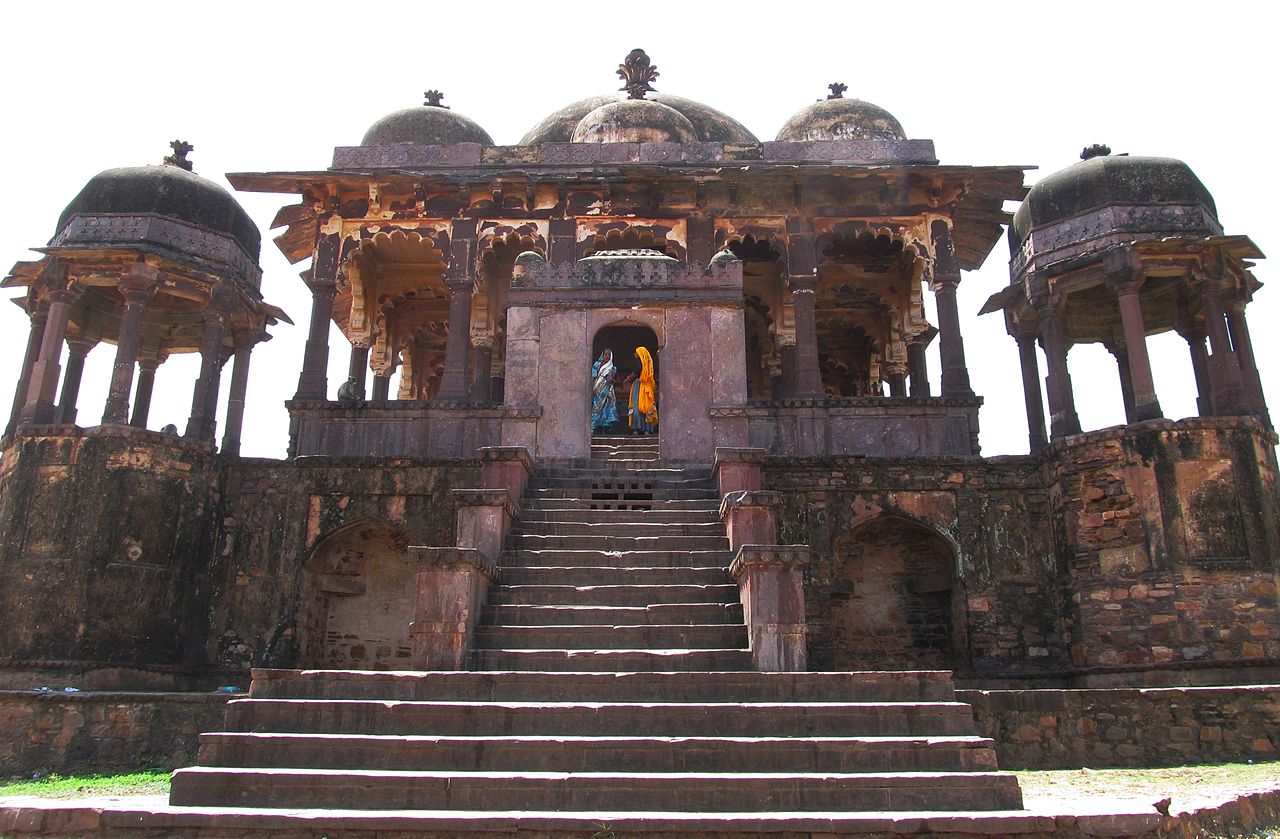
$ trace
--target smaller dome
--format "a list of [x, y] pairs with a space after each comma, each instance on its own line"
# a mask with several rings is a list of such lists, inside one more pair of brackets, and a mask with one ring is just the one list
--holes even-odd
[[864, 100], [843, 98], [844, 85], [837, 83], [830, 86], [833, 92], [829, 98], [813, 103], [793, 115], [783, 126], [776, 137], [776, 141], [795, 142], [841, 140], [906, 140], [906, 134], [897, 119], [886, 110]]
[[130, 215], [153, 214], [172, 218], [232, 236], [256, 262], [260, 253], [260, 233], [255, 223], [230, 193], [217, 184], [195, 174], [183, 166], [189, 166], [183, 153], [178, 155], [179, 162], [167, 162], [163, 165], [127, 167], [106, 170], [91, 178], [66, 207], [59, 218], [57, 231], [61, 232], [74, 215]]
[[574, 129], [571, 142], [576, 143], [696, 142], [697, 134], [691, 120], [673, 108], [648, 99], [628, 99], [605, 104], [586, 114]]
[[1024, 242], [1034, 228], [1066, 219], [1107, 204], [1140, 205], [1181, 204], [1202, 204], [1216, 218], [1216, 208], [1213, 197], [1186, 163], [1170, 158], [1118, 155], [1112, 156], [1089, 149], [1088, 158], [1047, 176], [1034, 185], [1015, 214], [1010, 230], [1011, 244]]
[[469, 142], [493, 146], [492, 137], [475, 121], [440, 104], [442, 96], [438, 91], [426, 91], [427, 102], [424, 106], [396, 111], [381, 118], [368, 129], [361, 142], [362, 146], [394, 145], [399, 144], [434, 145], [450, 145]]

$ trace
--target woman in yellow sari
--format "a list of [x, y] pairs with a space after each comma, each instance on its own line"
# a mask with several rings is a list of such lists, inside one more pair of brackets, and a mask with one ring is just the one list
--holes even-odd
[[656, 385], [652, 358], [646, 347], [636, 347], [635, 354], [640, 362], [640, 373], [631, 386], [628, 411], [628, 424], [632, 434], [656, 434], [658, 430], [658, 410], [656, 396]]

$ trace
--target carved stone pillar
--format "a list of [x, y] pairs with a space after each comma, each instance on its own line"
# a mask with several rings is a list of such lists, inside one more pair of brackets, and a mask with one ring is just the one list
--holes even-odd
[[794, 398], [796, 377], [796, 348], [794, 343], [780, 344], [779, 351], [781, 369], [778, 388], [775, 394], [775, 399], [789, 399]]
[[1068, 346], [1063, 333], [1061, 303], [1037, 307], [1041, 328], [1041, 339], [1047, 359], [1047, 384], [1050, 419], [1051, 439], [1056, 440], [1069, 435], [1079, 434], [1081, 430], [1078, 415], [1075, 408], [1073, 390], [1067, 360]]
[[1047, 445], [1044, 414], [1034, 333], [1021, 333], [1014, 336], [1018, 346], [1028, 430], [1029, 446], [1032, 455], [1042, 451]]
[[227, 406], [226, 423], [222, 444], [222, 453], [231, 456], [238, 456], [240, 451], [242, 428], [246, 401], [247, 383], [252, 349], [260, 334], [260, 330], [240, 329], [234, 333], [233, 367]]
[[438, 399], [459, 401], [467, 398], [468, 386], [466, 376], [469, 344], [471, 307], [474, 290], [474, 281], [470, 276], [447, 278], [446, 283], [449, 289], [450, 303], [450, 320], [446, 346], [444, 369]]
[[70, 338], [67, 340], [68, 350], [68, 362], [62, 378], [62, 386], [57, 409], [57, 423], [67, 425], [74, 425], [78, 415], [77, 402], [83, 374], [85, 359], [97, 342], [90, 339]]
[[388, 375], [375, 374], [373, 381], [371, 401], [389, 401], [389, 397], [391, 376], [388, 372]]
[[494, 358], [491, 356], [490, 400], [497, 404], [503, 404], [505, 401], [505, 358]]
[[789, 284], [793, 296], [796, 339], [794, 351], [795, 367], [793, 398], [802, 399], [821, 399], [824, 394], [819, 366], [816, 327], [815, 304], [816, 278], [812, 276], [791, 276]]
[[60, 372], [60, 357], [69, 317], [71, 304], [75, 296], [73, 291], [65, 287], [65, 267], [55, 266], [48, 270], [62, 272], [62, 279], [54, 278], [50, 284], [54, 285], [47, 293], [49, 304], [48, 316], [41, 343], [39, 355], [33, 367], [21, 418], [23, 423], [38, 424], [49, 424], [56, 420], [55, 400]]
[[132, 415], [130, 419], [130, 425], [139, 428], [145, 428], [148, 421], [154, 387], [155, 375], [159, 365], [163, 359], [156, 357], [140, 357], [138, 363], [138, 380], [134, 395]]
[[926, 351], [926, 344], [921, 341], [908, 343], [908, 366], [910, 382], [910, 396], [914, 398], [928, 398], [932, 395], [928, 374]]
[[467, 399], [469, 388], [467, 376], [471, 331], [472, 300], [476, 286], [475, 255], [477, 228], [475, 219], [457, 219], [452, 223], [450, 248], [445, 283], [449, 290], [450, 317], [443, 371], [437, 398], [444, 401], [461, 401]]
[[473, 353], [472, 372], [472, 380], [470, 394], [470, 400], [475, 403], [489, 403], [491, 399], [492, 377], [492, 354], [493, 340], [491, 336], [479, 336], [473, 335], [471, 339], [471, 349]]
[[1208, 365], [1214, 415], [1234, 415], [1241, 412], [1242, 392], [1240, 368], [1232, 347], [1224, 319], [1224, 312], [1219, 293], [1211, 278], [1204, 283], [1201, 291], [1202, 305], [1205, 327], [1211, 350]]
[[31, 380], [33, 368], [39, 356], [48, 317], [48, 301], [41, 300], [36, 302], [30, 313], [30, 329], [19, 378], [13, 399], [10, 418], [5, 430], [5, 438], [11, 438], [16, 428], [24, 406]]
[[366, 392], [367, 373], [369, 369], [368, 363], [370, 350], [368, 346], [357, 343], [352, 345], [349, 360], [348, 376], [355, 379], [355, 386], [359, 395], [363, 398]]
[[895, 398], [907, 398], [907, 366], [901, 363], [890, 362], [882, 366], [890, 388], [890, 397]]
[[200, 350], [201, 358], [201, 369], [193, 390], [191, 413], [184, 437], [213, 443], [215, 418], [210, 405], [215, 406], [220, 382], [220, 373], [223, 360], [223, 344], [227, 322], [227, 312], [212, 301], [205, 312], [204, 329]]
[[1212, 391], [1208, 369], [1208, 355], [1205, 343], [1206, 336], [1202, 333], [1189, 332], [1183, 335], [1188, 344], [1193, 373], [1197, 388], [1197, 396], [1196, 400], [1198, 415], [1202, 417], [1208, 417], [1213, 415], [1212, 399]]
[[960, 277], [959, 272], [952, 275], [936, 276], [932, 285], [938, 312], [940, 350], [942, 365], [942, 396], [969, 397], [974, 395], [970, 384], [961, 332], [956, 293]]
[[1145, 329], [1139, 293], [1143, 279], [1139, 276], [1133, 279], [1117, 283], [1115, 287], [1125, 339], [1125, 349], [1127, 353], [1129, 377], [1131, 383], [1133, 408], [1131, 421], [1139, 421], [1161, 417], [1162, 412], [1156, 395], [1145, 338]]
[[129, 402], [141, 338], [146, 305], [155, 293], [157, 272], [154, 267], [141, 263], [131, 267], [121, 283], [119, 290], [123, 298], [123, 304], [116, 353], [108, 396], [102, 419], [103, 424], [123, 424], [129, 421]]
[[327, 369], [329, 349], [329, 332], [337, 281], [318, 276], [314, 270], [307, 284], [312, 293], [312, 308], [308, 336], [304, 351], [303, 364], [295, 399], [306, 400], [325, 400], [327, 396]]
[[1116, 361], [1123, 406], [1127, 424], [1138, 421], [1135, 408], [1135, 398], [1132, 374], [1129, 355], [1125, 347], [1108, 347]]
[[1230, 337], [1239, 363], [1245, 406], [1253, 412], [1263, 416], [1267, 416], [1267, 411], [1264, 394], [1244, 310], [1244, 302], [1235, 298], [1226, 304], [1226, 314]]

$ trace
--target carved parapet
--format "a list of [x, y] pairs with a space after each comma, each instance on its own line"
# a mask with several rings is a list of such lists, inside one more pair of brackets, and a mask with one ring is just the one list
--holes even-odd
[[777, 539], [777, 510], [782, 504], [782, 493], [756, 489], [725, 493], [720, 506], [720, 518], [724, 522], [731, 549], [736, 550], [745, 545], [773, 545]]
[[511, 500], [506, 490], [501, 488], [468, 488], [452, 490], [455, 507], [456, 525], [456, 543], [459, 548], [477, 549], [490, 560], [496, 560], [501, 554], [503, 542], [513, 523], [519, 516], [518, 508]]
[[762, 468], [767, 450], [760, 448], [716, 447], [714, 456], [713, 473], [721, 495], [746, 490], [760, 490], [763, 485], [763, 472]]
[[490, 446], [477, 449], [477, 455], [481, 461], [481, 480], [486, 488], [504, 490], [512, 504], [518, 504], [533, 472], [533, 460], [524, 446]]
[[759, 671], [804, 671], [807, 667], [807, 660], [803, 572], [809, 562], [810, 548], [806, 545], [743, 545], [738, 549], [730, 568], [730, 574], [739, 585], [754, 665]]
[[459, 670], [465, 668], [467, 655], [473, 646], [474, 630], [490, 584], [497, 581], [499, 573], [495, 564], [478, 550], [464, 547], [428, 547], [410, 546], [409, 553], [417, 562], [415, 616], [410, 629], [413, 650], [412, 664], [418, 670]]

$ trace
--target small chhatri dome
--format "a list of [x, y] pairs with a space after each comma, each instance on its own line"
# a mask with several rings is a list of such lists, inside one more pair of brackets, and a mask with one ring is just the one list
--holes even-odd
[[1015, 215], [1010, 230], [1011, 244], [1024, 242], [1034, 228], [1066, 219], [1107, 204], [1117, 204], [1134, 206], [1170, 204], [1175, 205], [1202, 204], [1216, 219], [1216, 206], [1212, 196], [1186, 163], [1170, 158], [1111, 155], [1107, 146], [1093, 145], [1081, 152], [1082, 161], [1045, 177], [1031, 188]]
[[[619, 92], [591, 97], [573, 103], [548, 116], [526, 134], [520, 145], [573, 142], [640, 142], [657, 141], [756, 144], [758, 139], [736, 120], [706, 105], [681, 97], [655, 92], [651, 83], [660, 75], [644, 50], [636, 49], [627, 55], [617, 72], [625, 83]], [[603, 111], [603, 107], [619, 104], [627, 106]]]
[[698, 139], [696, 130], [690, 120], [674, 108], [645, 98], [646, 94], [653, 91], [651, 84], [659, 75], [657, 68], [642, 49], [634, 49], [628, 54], [616, 73], [625, 81], [622, 90], [628, 93], [627, 99], [601, 105], [583, 116], [573, 131], [571, 143], [589, 143], [694, 142]]
[[230, 193], [219, 185], [193, 173], [187, 156], [195, 147], [184, 141], [176, 140], [171, 143], [173, 154], [165, 157], [162, 165], [125, 167], [106, 170], [91, 178], [60, 215], [55, 238], [75, 215], [130, 215], [153, 214], [172, 218], [229, 235], [234, 238], [255, 261], [259, 258], [261, 237], [258, 227]]
[[441, 104], [443, 94], [435, 89], [424, 92], [424, 106], [396, 111], [375, 122], [364, 135], [361, 145], [366, 146], [407, 144], [428, 145], [449, 145], [468, 142], [493, 146], [493, 139], [479, 124]]
[[832, 93], [827, 98], [810, 105], [793, 115], [783, 126], [776, 137], [776, 141], [793, 142], [836, 140], [906, 140], [906, 134], [897, 119], [886, 110], [863, 100], [843, 98], [847, 85], [837, 82], [828, 86]]

